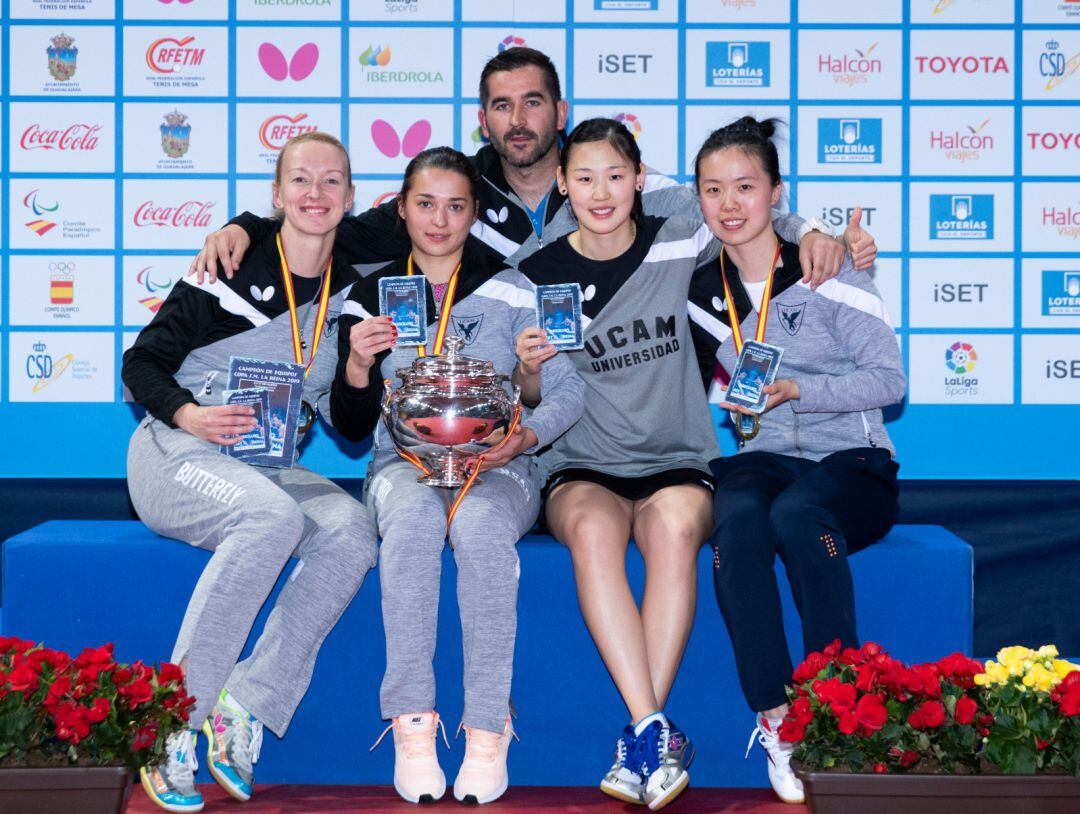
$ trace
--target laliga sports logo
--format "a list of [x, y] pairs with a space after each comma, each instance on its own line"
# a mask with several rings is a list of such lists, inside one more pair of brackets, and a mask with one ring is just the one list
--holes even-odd
[[302, 125], [301, 122], [308, 118], [308, 114], [302, 113], [292, 117], [282, 114], [269, 117], [261, 125], [259, 129], [259, 141], [267, 149], [279, 151], [289, 139], [301, 134], [318, 130], [317, 125]]
[[1060, 44], [1054, 40], [1050, 40], [1045, 44], [1046, 50], [1039, 56], [1039, 71], [1040, 75], [1047, 78], [1045, 90], [1050, 91], [1061, 84], [1080, 69], [1080, 53], [1075, 54], [1068, 60], [1060, 50]]
[[395, 158], [399, 155], [403, 155], [408, 158], [412, 158], [425, 149], [429, 142], [432, 134], [432, 129], [429, 121], [422, 119], [415, 122], [408, 127], [403, 137], [399, 137], [397, 131], [387, 122], [381, 119], [376, 119], [371, 126], [371, 134], [373, 142], [379, 151], [389, 158]]
[[133, 216], [134, 225], [141, 228], [148, 226], [183, 228], [204, 228], [210, 225], [212, 212], [215, 203], [188, 200], [176, 207], [158, 207], [151, 201], [146, 201], [138, 206]]
[[98, 145], [97, 135], [103, 129], [101, 124], [74, 123], [63, 129], [46, 130], [36, 123], [25, 129], [20, 139], [20, 147], [25, 150], [40, 149], [66, 151], [93, 151]]
[[525, 39], [523, 38], [511, 35], [507, 35], [498, 45], [498, 53], [501, 53], [512, 47], [522, 47], [526, 45]]
[[153, 313], [157, 313], [164, 301], [162, 297], [157, 296], [157, 291], [167, 291], [173, 286], [173, 280], [168, 278], [163, 282], [153, 281], [152, 276], [153, 267], [149, 266], [140, 270], [136, 276], [136, 282], [145, 289], [149, 296], [139, 298], [138, 302]]
[[870, 75], [882, 73], [883, 67], [881, 60], [870, 56], [879, 43], [874, 41], [865, 51], [858, 49], [853, 49], [855, 56], [844, 54], [837, 56], [830, 54], [819, 54], [819, 74], [831, 74], [835, 83], [851, 86], [868, 83]]
[[53, 357], [47, 353], [47, 346], [42, 342], [38, 341], [32, 347], [32, 353], [28, 355], [26, 359], [25, 370], [27, 378], [35, 382], [31, 391], [36, 394], [61, 376], [70, 368], [74, 360], [74, 353], [69, 353], [54, 361]]
[[206, 48], [188, 48], [189, 44], [195, 41], [195, 36], [188, 36], [179, 40], [169, 37], [157, 39], [149, 46], [146, 52], [146, 64], [154, 73], [163, 74], [175, 74], [180, 72], [181, 68], [188, 66], [197, 66], [202, 64], [206, 52]]
[[272, 79], [276, 81], [284, 81], [287, 77], [298, 82], [308, 78], [316, 68], [319, 58], [319, 50], [317, 44], [308, 42], [301, 46], [288, 61], [281, 50], [271, 43], [264, 43], [259, 46], [258, 53], [258, 60], [265, 73]]
[[978, 357], [974, 347], [969, 343], [957, 341], [948, 348], [945, 353], [945, 362], [949, 370], [958, 374], [970, 373], [976, 364]]
[[620, 112], [614, 116], [614, 120], [623, 123], [632, 134], [636, 140], [642, 131], [642, 126], [639, 118], [630, 113]]
[[30, 192], [24, 197], [23, 205], [31, 210], [37, 218], [24, 224], [39, 236], [43, 237], [47, 232], [54, 228], [57, 224], [39, 216], [59, 210], [59, 203], [55, 202], [51, 207], [40, 203], [37, 196], [40, 190], [36, 189]]

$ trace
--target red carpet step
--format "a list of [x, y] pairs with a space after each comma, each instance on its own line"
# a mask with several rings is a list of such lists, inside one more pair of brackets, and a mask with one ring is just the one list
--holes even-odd
[[[576, 787], [513, 787], [497, 802], [480, 807], [464, 806], [453, 799], [451, 791], [437, 804], [421, 807], [401, 801], [391, 786], [309, 786], [295, 785], [259, 786], [252, 800], [242, 804], [235, 801], [214, 785], [205, 785], [200, 788], [206, 799], [204, 814], [380, 814], [384, 812], [411, 812], [415, 814], [435, 814], [440, 811], [446, 814], [504, 814], [527, 811], [536, 814], [548, 812], [576, 812], [580, 814], [642, 814], [646, 808], [621, 803], [606, 797], [596, 789]], [[769, 789], [691, 788], [664, 811], [671, 814], [804, 814], [808, 808], [782, 804]], [[160, 814], [161, 810], [150, 801], [136, 783], [126, 814]]]

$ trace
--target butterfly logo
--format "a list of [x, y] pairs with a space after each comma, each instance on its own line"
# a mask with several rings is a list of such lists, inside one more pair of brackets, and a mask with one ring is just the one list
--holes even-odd
[[[185, 5], [190, 4], [194, 0], [176, 0], [181, 5]], [[173, 2], [173, 0], [157, 0], [163, 4], [169, 4]]]
[[389, 158], [396, 158], [399, 154], [409, 158], [415, 157], [419, 153], [427, 146], [431, 138], [432, 130], [430, 122], [423, 119], [417, 121], [408, 127], [403, 137], [399, 137], [397, 131], [387, 121], [377, 118], [371, 125], [371, 135], [376, 148]]
[[596, 286], [593, 284], [589, 284], [583, 292], [582, 297], [583, 301], [590, 301], [596, 294]]
[[311, 75], [318, 63], [319, 55], [318, 46], [314, 43], [304, 43], [288, 61], [282, 51], [276, 46], [270, 43], [264, 43], [259, 46], [258, 53], [259, 63], [267, 75], [276, 81], [283, 81], [287, 78], [291, 78], [295, 81], [302, 81]]
[[252, 298], [258, 302], [267, 302], [273, 297], [275, 290], [273, 286], [268, 286], [264, 289], [260, 290], [257, 286], [253, 285], [249, 288]]
[[489, 220], [493, 223], [501, 224], [506, 222], [509, 215], [508, 207], [504, 206], [497, 212], [490, 208], [486, 210], [486, 214]]

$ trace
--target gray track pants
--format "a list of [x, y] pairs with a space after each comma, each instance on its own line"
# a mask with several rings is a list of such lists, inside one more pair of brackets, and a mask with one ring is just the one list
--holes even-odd
[[[364, 507], [333, 483], [305, 468], [275, 469], [250, 466], [220, 453], [215, 446], [148, 418], [136, 429], [128, 450], [128, 481], [131, 498], [141, 520], [155, 532], [213, 551], [190, 600], [171, 659], [177, 663], [187, 656], [187, 690], [198, 699], [190, 714], [193, 727], [202, 725], [224, 687], [252, 714], [279, 736], [283, 735], [308, 686], [320, 646], [376, 562], [375, 525]], [[280, 594], [250, 657], [236, 664], [255, 619], [282, 570], [295, 552], [299, 560]]]
[[[516, 631], [516, 610], [519, 568], [516, 543], [535, 521], [540, 503], [537, 485], [501, 468], [483, 474], [459, 507], [449, 534], [458, 570], [458, 595], [464, 654], [464, 725], [502, 733], [508, 712]], [[366, 493], [366, 503], [376, 517], [382, 541], [379, 556], [387, 667], [380, 693], [383, 718], [434, 709], [436, 693], [433, 663], [436, 641], [442, 551], [446, 538], [447, 490], [418, 484], [416, 468], [403, 461], [386, 464], [371, 478]]]

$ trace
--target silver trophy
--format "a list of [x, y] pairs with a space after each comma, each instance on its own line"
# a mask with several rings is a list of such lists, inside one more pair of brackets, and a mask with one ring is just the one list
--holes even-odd
[[460, 353], [464, 345], [462, 337], [450, 335], [445, 339], [446, 355], [417, 357], [411, 367], [396, 370], [403, 385], [395, 391], [388, 387], [383, 404], [383, 416], [393, 443], [409, 457], [414, 457], [432, 471], [418, 480], [427, 485], [455, 488], [464, 484], [470, 473], [466, 465], [472, 459], [497, 445], [503, 438], [520, 405], [520, 390], [515, 386], [512, 398], [503, 385], [509, 376], [496, 372], [491, 362], [465, 356]]

